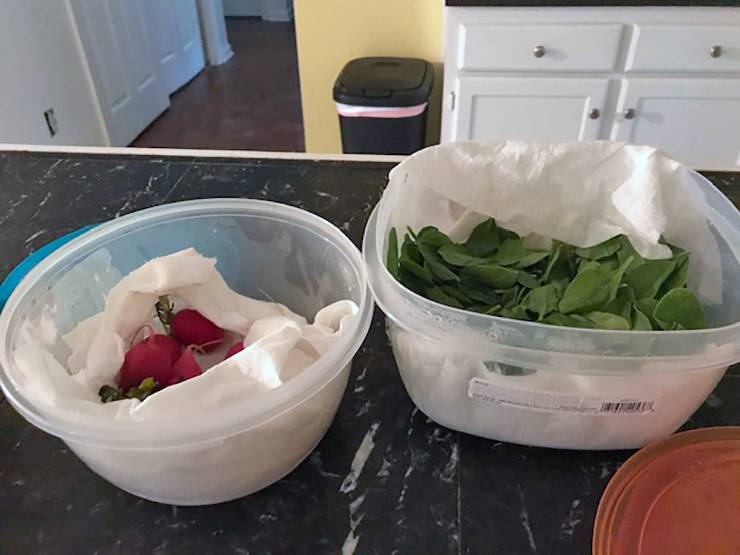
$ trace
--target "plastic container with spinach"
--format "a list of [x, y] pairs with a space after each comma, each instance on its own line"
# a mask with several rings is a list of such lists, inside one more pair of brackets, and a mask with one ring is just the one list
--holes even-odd
[[517, 234], [497, 226], [492, 218], [477, 226], [464, 244], [456, 244], [434, 226], [425, 227], [415, 233], [409, 228], [400, 247], [396, 230], [390, 230], [386, 267], [401, 284], [418, 294], [444, 305], [485, 314], [562, 326], [619, 330], [678, 330], [707, 328], [703, 310], [695, 295], [686, 287], [690, 253], [670, 244], [673, 255], [670, 259], [652, 260], [640, 257], [625, 236], [617, 236], [590, 248], [580, 248], [554, 241], [550, 250], [529, 249]]

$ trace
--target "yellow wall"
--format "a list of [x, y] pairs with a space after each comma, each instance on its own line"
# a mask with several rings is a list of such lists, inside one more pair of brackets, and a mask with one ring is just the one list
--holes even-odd
[[438, 142], [441, 86], [442, 32], [443, 0], [295, 0], [295, 17], [306, 146], [308, 152], [341, 153], [341, 143], [338, 118], [332, 96], [332, 88], [339, 71], [350, 59], [367, 56], [393, 56], [422, 58], [435, 63], [435, 81], [429, 112], [427, 143]]

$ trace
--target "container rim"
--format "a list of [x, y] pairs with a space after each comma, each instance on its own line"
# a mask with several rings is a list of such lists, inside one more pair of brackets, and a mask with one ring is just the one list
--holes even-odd
[[[412, 299], [420, 308], [420, 312], [433, 312], [446, 311], [457, 317], [480, 322], [482, 327], [494, 325], [516, 331], [516, 335], [531, 335], [544, 329], [558, 333], [563, 342], [576, 341], [585, 338], [600, 338], [609, 337], [620, 338], [651, 339], [657, 336], [669, 337], [678, 342], [690, 337], [709, 334], [717, 335], [732, 334], [740, 335], [740, 322], [718, 327], [695, 330], [670, 331], [604, 330], [584, 328], [571, 328], [541, 323], [508, 319], [499, 316], [480, 314], [440, 304], [414, 292], [404, 286], [390, 274], [383, 260], [379, 246], [382, 242], [382, 238], [377, 236], [377, 227], [381, 203], [378, 203], [371, 212], [363, 238], [363, 254], [368, 270], [370, 287], [376, 302], [386, 315], [408, 328], [410, 324], [388, 305], [379, 293], [380, 285], [376, 280], [382, 280], [384, 287], [390, 287], [395, 293]], [[552, 351], [547, 349], [506, 343], [505, 339], [490, 339], [512, 352], [533, 352], [546, 353], [553, 357], [561, 356], [590, 358], [626, 360], [648, 358], [645, 356], [589, 353], [575, 350], [571, 351]], [[414, 330], [429, 339], [444, 343], [449, 342], [449, 335], [439, 330], [431, 329], [427, 326], [424, 331]], [[479, 342], [461, 340], [460, 349], [470, 352], [481, 351]], [[707, 367], [737, 362], [737, 353], [726, 360], [707, 360]], [[678, 360], [695, 354], [656, 357], [650, 356], [651, 360], [654, 358]]]
[[740, 426], [712, 426], [714, 427], [699, 428], [675, 433], [665, 438], [656, 440], [648, 444], [630, 456], [619, 468], [609, 481], [599, 501], [594, 522], [594, 528], [592, 536], [592, 551], [594, 555], [608, 555], [613, 552], [612, 547], [614, 529], [621, 520], [625, 502], [624, 494], [635, 480], [639, 480], [641, 476], [656, 459], [688, 446], [697, 446], [727, 442], [736, 442], [740, 440]]
[[[345, 234], [325, 219], [301, 209], [275, 202], [249, 199], [221, 198], [181, 201], [142, 210], [105, 223], [64, 245], [32, 269], [13, 292], [0, 316], [0, 388], [13, 406], [24, 418], [37, 427], [66, 441], [116, 448], [139, 448], [144, 449], [174, 447], [212, 441], [240, 433], [274, 418], [317, 393], [342, 371], [359, 349], [370, 327], [374, 306], [362, 257], [359, 250]], [[10, 355], [13, 341], [9, 329], [23, 317], [17, 311], [31, 300], [25, 297], [36, 287], [43, 276], [59, 269], [73, 257], [86, 255], [108, 243], [114, 234], [131, 231], [140, 226], [160, 223], [177, 218], [209, 215], [214, 213], [268, 218], [301, 227], [328, 242], [350, 263], [361, 292], [357, 315], [349, 329], [327, 353], [287, 383], [240, 407], [227, 406], [205, 418], [197, 413], [191, 418], [177, 420], [80, 422], [65, 418], [51, 417], [26, 398], [10, 377], [7, 369], [16, 366]]]

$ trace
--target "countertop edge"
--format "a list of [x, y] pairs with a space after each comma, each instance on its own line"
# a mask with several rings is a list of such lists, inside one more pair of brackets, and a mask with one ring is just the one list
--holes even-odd
[[289, 152], [279, 152], [248, 150], [190, 149], [168, 148], [105, 147], [91, 146], [70, 146], [23, 144], [8, 144], [0, 143], [0, 152], [18, 152], [41, 153], [109, 155], [145, 156], [199, 158], [217, 158], [309, 161], [364, 162], [396, 163], [402, 161], [406, 156], [392, 155], [347, 154]]

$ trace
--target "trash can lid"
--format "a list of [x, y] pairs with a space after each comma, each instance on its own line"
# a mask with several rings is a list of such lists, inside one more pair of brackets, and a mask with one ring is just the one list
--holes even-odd
[[389, 57], [367, 57], [355, 59], [347, 63], [338, 76], [333, 89], [333, 97], [335, 101], [345, 104], [365, 106], [394, 107], [402, 107], [422, 104], [428, 100], [433, 82], [433, 67], [429, 62], [420, 59]]

